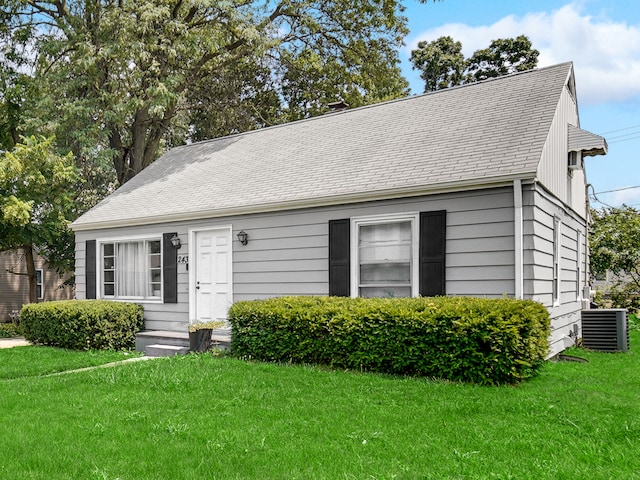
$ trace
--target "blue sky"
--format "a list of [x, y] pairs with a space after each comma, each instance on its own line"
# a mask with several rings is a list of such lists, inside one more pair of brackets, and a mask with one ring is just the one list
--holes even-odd
[[592, 199], [592, 206], [600, 208], [604, 204], [619, 206], [623, 203], [640, 209], [640, 3], [636, 0], [586, 0], [568, 1], [538, 0], [534, 2], [515, 0], [445, 0], [423, 4], [411, 0], [406, 3], [411, 32], [406, 39], [406, 46], [401, 52], [403, 73], [409, 81], [414, 94], [422, 93], [424, 84], [408, 60], [411, 51], [422, 40], [430, 41], [444, 35], [449, 35], [461, 42], [465, 56], [470, 56], [475, 50], [488, 47], [491, 40], [498, 38], [511, 38], [525, 33], [540, 52], [539, 66], [543, 67], [567, 61], [574, 61], [581, 128], [606, 137], [610, 152], [605, 156], [587, 157], [586, 162], [587, 179], [601, 204]]

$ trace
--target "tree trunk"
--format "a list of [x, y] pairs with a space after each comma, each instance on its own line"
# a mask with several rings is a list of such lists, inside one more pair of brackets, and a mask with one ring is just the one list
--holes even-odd
[[117, 131], [118, 126], [112, 126], [112, 133], [110, 137], [110, 146], [117, 152], [113, 159], [119, 185], [122, 185], [152, 163], [155, 159], [163, 136], [168, 131], [171, 120], [175, 114], [177, 102], [172, 102], [167, 108], [162, 119], [154, 119], [150, 117], [148, 105], [136, 111], [133, 123], [128, 127], [131, 138], [128, 146], [123, 145], [122, 137]]
[[27, 269], [27, 275], [29, 286], [29, 303], [38, 303], [37, 286], [37, 278], [34, 258], [33, 245], [25, 245], [21, 248], [23, 248], [25, 255], [25, 261]]

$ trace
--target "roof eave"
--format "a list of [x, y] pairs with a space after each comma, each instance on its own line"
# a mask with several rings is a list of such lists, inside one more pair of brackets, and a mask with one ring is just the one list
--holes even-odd
[[72, 223], [71, 227], [74, 232], [149, 225], [190, 221], [273, 212], [298, 209], [358, 203], [456, 192], [511, 186], [514, 180], [535, 180], [535, 172], [521, 173], [485, 178], [481, 183], [476, 179], [465, 181], [456, 181], [424, 186], [415, 186], [371, 192], [364, 192], [353, 194], [332, 196], [247, 206], [205, 210], [173, 214], [105, 221], [80, 223]]

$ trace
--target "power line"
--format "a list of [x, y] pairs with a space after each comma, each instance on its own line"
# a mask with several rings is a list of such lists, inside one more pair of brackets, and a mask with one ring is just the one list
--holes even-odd
[[640, 128], [640, 125], [633, 125], [631, 126], [622, 128], [614, 130], [603, 132], [602, 132], [598, 135], [603, 135], [631, 129], [636, 128]]
[[624, 127], [622, 128], [604, 132], [602, 132], [598, 135], [603, 136], [613, 133], [629, 131], [630, 130], [636, 130], [630, 132], [617, 135], [607, 138], [607, 144], [613, 144], [631, 140], [640, 139], [640, 125], [631, 125], [633, 126]]
[[620, 191], [628, 190], [633, 189], [640, 188], [640, 185], [636, 185], [636, 186], [625, 187], [621, 188], [604, 191], [597, 192], [593, 192], [593, 195], [599, 194], [610, 193]]
[[632, 137], [640, 135], [640, 129], [639, 131], [635, 131], [628, 133], [623, 134], [610, 137], [607, 137], [611, 140], [615, 140], [622, 139], [630, 137]]
[[611, 144], [619, 143], [631, 140], [639, 139], [640, 137], [640, 133], [639, 135], [632, 137], [624, 139], [619, 140], [609, 141], [606, 143]]
[[610, 208], [615, 208], [610, 205], [598, 199], [596, 195], [597, 195], [595, 191], [594, 190], [593, 185], [589, 184], [588, 183], [588, 188], [590, 188], [592, 192], [591, 195], [589, 195], [590, 198], [596, 202], [606, 206]]

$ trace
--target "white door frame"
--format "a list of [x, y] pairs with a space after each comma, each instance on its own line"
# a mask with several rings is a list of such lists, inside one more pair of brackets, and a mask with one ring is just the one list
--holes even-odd
[[215, 226], [192, 228], [188, 230], [189, 262], [192, 268], [189, 268], [189, 284], [188, 288], [189, 294], [189, 325], [197, 321], [197, 300], [196, 295], [197, 291], [196, 286], [197, 260], [196, 237], [198, 233], [202, 232], [211, 231], [226, 230], [228, 239], [229, 250], [227, 267], [229, 282], [229, 296], [233, 300], [233, 272], [232, 268], [233, 262], [233, 250], [232, 225]]

